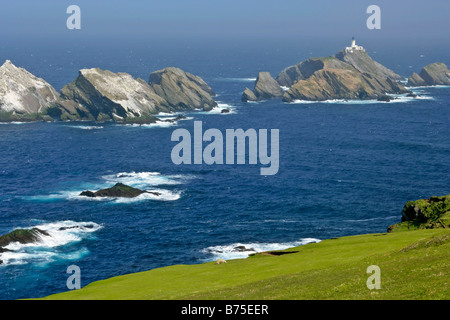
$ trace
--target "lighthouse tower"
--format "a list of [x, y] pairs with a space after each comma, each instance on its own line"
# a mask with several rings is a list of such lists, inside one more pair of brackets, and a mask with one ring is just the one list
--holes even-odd
[[361, 46], [356, 45], [356, 41], [354, 37], [352, 37], [351, 47], [346, 47], [345, 50], [346, 53], [353, 53], [355, 51], [361, 51], [365, 52], [364, 48]]

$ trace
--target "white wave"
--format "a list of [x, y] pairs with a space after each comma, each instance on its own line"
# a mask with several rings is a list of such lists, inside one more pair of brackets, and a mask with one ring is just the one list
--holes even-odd
[[170, 185], [178, 185], [182, 183], [183, 176], [177, 175], [171, 175], [165, 176], [158, 172], [121, 172], [116, 174], [106, 175], [101, 177], [109, 183], [118, 183], [118, 182], [135, 187], [136, 188], [144, 189], [151, 186]]
[[28, 263], [49, 263], [58, 260], [73, 260], [78, 259], [90, 253], [88, 249], [83, 247], [74, 251], [62, 252], [58, 252], [58, 248], [64, 246], [74, 244], [92, 236], [91, 235], [103, 227], [93, 222], [77, 222], [68, 220], [56, 222], [40, 224], [26, 229], [37, 228], [49, 234], [47, 235], [42, 234], [38, 236], [38, 241], [31, 243], [24, 244], [17, 242], [11, 243], [3, 248], [13, 251], [0, 253], [0, 260], [2, 260], [4, 265], [16, 265]]
[[291, 87], [283, 86], [279, 86], [281, 87], [283, 91], [288, 91], [290, 88]]
[[181, 197], [181, 193], [176, 191], [172, 191], [163, 189], [153, 189], [149, 190], [145, 190], [150, 193], [144, 193], [136, 197], [132, 198], [116, 198], [114, 199], [115, 203], [130, 203], [139, 202], [147, 200], [168, 201], [173, 201], [177, 200]]
[[[225, 103], [218, 102], [218, 105], [211, 110], [209, 111], [200, 111], [196, 113], [203, 114], [216, 114], [225, 115], [234, 114], [238, 111], [236, 111], [236, 107]], [[221, 112], [226, 109], [228, 109], [229, 112]]]
[[256, 81], [256, 78], [217, 78], [214, 80], [219, 81], [228, 81], [245, 82], [251, 82]]
[[[248, 257], [249, 254], [268, 251], [282, 250], [303, 245], [310, 243], [320, 242], [321, 240], [313, 238], [304, 238], [298, 241], [279, 243], [249, 243], [245, 244], [241, 243], [236, 243], [225, 245], [211, 246], [201, 250], [202, 253], [207, 255], [210, 257], [205, 261], [214, 261], [220, 258], [227, 260], [234, 259], [240, 259]], [[245, 251], [239, 250], [238, 247], [245, 247]]]
[[[102, 176], [103, 182], [91, 183], [84, 183], [71, 190], [65, 190], [45, 195], [24, 196], [23, 199], [31, 201], [48, 202], [65, 200], [86, 201], [99, 201], [119, 203], [126, 203], [137, 202], [145, 200], [171, 201], [178, 200], [181, 196], [181, 192], [169, 190], [159, 187], [164, 186], [172, 186], [181, 185], [191, 178], [191, 176], [185, 175], [163, 175], [158, 172], [133, 172], [123, 172], [112, 174]], [[144, 193], [135, 198], [107, 197], [88, 197], [79, 195], [84, 191], [89, 190], [94, 191], [113, 187], [117, 183], [122, 183], [132, 187], [151, 192], [158, 192], [159, 195], [148, 193]]]
[[390, 220], [396, 218], [400, 218], [397, 216], [391, 216], [387, 217], [379, 217], [363, 219], [348, 220], [344, 220], [344, 222], [363, 222], [379, 220]]
[[388, 102], [380, 101], [374, 99], [367, 100], [353, 99], [355, 100], [349, 99], [334, 99], [321, 101], [299, 100], [295, 100], [287, 104], [342, 104], [351, 105], [355, 104], [360, 105], [368, 104], [391, 103], [401, 103], [410, 102], [416, 100], [434, 100], [434, 98], [430, 96], [424, 95], [418, 95], [415, 97], [407, 97], [405, 94], [401, 95], [393, 95], [389, 94], [393, 99]]
[[105, 128], [102, 126], [94, 126], [78, 125], [80, 126], [74, 125], [67, 125], [66, 127], [74, 128], [78, 129], [87, 130], [97, 130]]

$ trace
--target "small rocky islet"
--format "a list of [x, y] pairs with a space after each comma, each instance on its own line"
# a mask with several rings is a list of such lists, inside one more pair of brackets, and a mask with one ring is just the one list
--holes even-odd
[[160, 197], [161, 193], [154, 191], [150, 191], [142, 190], [126, 185], [122, 183], [116, 183], [113, 187], [102, 189], [94, 192], [89, 190], [84, 191], [80, 193], [80, 196], [91, 197], [89, 198], [100, 197], [125, 198], [134, 198], [146, 193], [151, 194]]
[[[241, 97], [242, 102], [251, 102], [279, 98], [284, 102], [292, 102], [296, 100], [321, 101], [338, 99], [347, 100], [375, 100], [387, 103], [393, 99], [392, 94], [405, 94], [413, 98], [417, 96], [407, 89], [401, 82], [404, 78], [372, 59], [361, 46], [357, 46], [353, 40], [352, 45], [332, 56], [326, 57], [311, 58], [282, 70], [275, 79], [267, 72], [259, 72], [253, 90], [246, 88]], [[408, 79], [407, 86], [412, 87], [417, 86], [450, 85], [450, 73], [446, 65], [442, 63], [433, 63], [423, 68], [420, 75], [415, 73]]]

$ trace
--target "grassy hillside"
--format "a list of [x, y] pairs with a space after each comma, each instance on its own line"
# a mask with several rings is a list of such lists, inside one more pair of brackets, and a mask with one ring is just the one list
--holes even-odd
[[[450, 229], [428, 229], [394, 233], [361, 235], [331, 239], [286, 250], [293, 253], [278, 255], [257, 254], [246, 259], [231, 260], [224, 264], [207, 263], [196, 265], [177, 265], [134, 274], [130, 274], [92, 283], [81, 289], [49, 296], [44, 299], [251, 299], [446, 299], [450, 299]], [[366, 271], [370, 265], [378, 265], [381, 271], [381, 290], [368, 290], [366, 283], [369, 276]]]

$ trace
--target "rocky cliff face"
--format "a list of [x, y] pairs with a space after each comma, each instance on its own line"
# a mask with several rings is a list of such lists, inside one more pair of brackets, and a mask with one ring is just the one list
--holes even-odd
[[136, 119], [147, 118], [148, 122], [155, 122], [156, 118], [151, 115], [163, 111], [169, 111], [169, 106], [165, 100], [156, 94], [152, 88], [143, 79], [134, 79], [131, 75], [124, 73], [115, 73], [105, 70], [95, 68], [80, 70], [78, 77], [72, 82], [62, 88], [61, 92], [62, 96], [69, 100], [73, 100], [86, 108], [95, 120], [100, 121], [104, 121], [111, 120], [121, 122], [132, 122]]
[[24, 69], [17, 67], [8, 60], [0, 67], [0, 121], [28, 120], [39, 119], [48, 108], [54, 106], [60, 99], [58, 92], [48, 83], [44, 80], [33, 75]]
[[8, 59], [0, 68], [0, 121], [66, 120], [85, 120], [150, 123], [158, 120], [154, 115], [160, 112], [201, 109], [208, 111], [218, 105], [213, 99], [214, 91], [199, 77], [185, 72], [177, 68], [169, 68], [158, 71], [151, 74], [149, 84], [141, 79], [136, 79], [126, 73], [115, 73], [97, 68], [80, 70], [76, 79], [63, 87], [60, 94], [52, 86], [42, 79], [36, 77], [24, 69], [15, 67]]
[[283, 101], [287, 102], [291, 102], [295, 100], [306, 100], [321, 101], [335, 99], [378, 99], [384, 97], [386, 93], [393, 94], [399, 94], [409, 92], [403, 86], [388, 78], [384, 80], [367, 73], [361, 73], [355, 70], [347, 69], [323, 69], [315, 72], [312, 76], [307, 79], [298, 81], [283, 95]]
[[311, 58], [292, 66], [286, 68], [280, 72], [276, 79], [281, 86], [290, 87], [300, 80], [304, 80], [308, 78], [313, 75], [316, 71], [324, 69], [350, 69], [350, 66], [347, 64], [334, 57], [329, 57], [325, 58]]
[[[283, 101], [288, 102], [295, 100], [307, 100], [320, 101], [332, 99], [383, 99], [388, 100], [386, 94], [399, 94], [409, 92], [403, 86], [397, 83], [402, 77], [370, 58], [365, 51], [348, 52], [342, 51], [334, 56], [322, 58], [310, 58], [300, 63], [286, 68], [277, 76], [276, 81], [280, 87], [285, 87], [286, 91], [282, 93]], [[252, 92], [247, 87], [242, 96], [242, 101], [257, 101], [280, 96], [280, 91], [272, 89], [276, 86], [271, 81], [269, 85], [258, 85], [258, 79]]]
[[254, 89], [252, 92], [250, 89], [246, 88], [242, 97], [242, 101], [246, 102], [247, 101], [256, 101], [265, 100], [278, 97], [282, 97], [284, 92], [276, 80], [271, 76], [269, 72], [260, 72], [256, 80]]
[[149, 79], [148, 83], [155, 93], [165, 100], [170, 108], [177, 111], [186, 110], [202, 109], [205, 111], [209, 111], [218, 105], [211, 97], [215, 95], [211, 88], [199, 77], [186, 72], [178, 68], [170, 67], [151, 73]]
[[403, 77], [397, 74], [374, 60], [364, 51], [356, 51], [350, 52], [340, 51], [334, 56], [338, 59], [350, 65], [357, 70], [362, 73], [367, 73], [385, 80], [387, 78], [394, 80], [403, 80]]
[[444, 63], [434, 63], [424, 67], [420, 73], [421, 74], [413, 73], [408, 79], [407, 86], [420, 86], [443, 85], [450, 85], [450, 73], [447, 67]]

